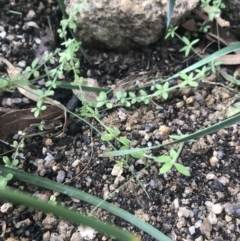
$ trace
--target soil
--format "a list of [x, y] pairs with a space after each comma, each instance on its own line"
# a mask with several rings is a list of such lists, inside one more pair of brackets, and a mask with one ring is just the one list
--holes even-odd
[[[103, 157], [103, 153], [111, 148], [90, 126], [69, 116], [70, 123], [65, 134], [61, 137], [37, 136], [26, 140], [26, 145], [20, 154], [21, 158], [19, 169], [66, 184], [101, 198], [118, 189], [108, 200], [108, 201], [141, 218], [174, 240], [188, 240], [195, 241], [212, 240], [217, 241], [224, 240], [240, 240], [239, 227], [240, 222], [239, 213], [240, 204], [239, 163], [240, 152], [239, 143], [240, 130], [239, 124], [185, 144], [178, 161], [189, 169], [191, 176], [187, 177], [173, 169], [164, 175], [159, 175], [160, 164], [147, 162], [148, 167], [140, 160], [130, 159], [128, 163], [138, 177], [138, 182], [129, 169], [124, 169], [121, 180], [116, 183], [116, 177], [112, 173], [116, 159]], [[138, 104], [128, 108], [119, 108], [103, 112], [101, 119], [106, 125], [119, 128], [122, 135], [132, 141], [132, 147], [148, 147], [164, 142], [170, 141], [169, 135], [192, 133], [216, 123], [226, 118], [225, 111], [235, 92], [225, 87], [225, 81], [219, 78], [210, 85], [203, 82], [199, 88], [187, 88], [173, 93], [167, 101], [157, 98], [147, 105]], [[154, 46], [122, 53], [97, 49], [85, 48], [91, 63], [81, 56], [81, 75], [98, 81], [101, 87], [111, 87], [130, 75], [155, 70], [150, 74], [164, 79], [192, 64], [194, 58], [186, 60], [178, 51], [180, 44], [176, 40], [168, 41], [163, 40]], [[0, 55], [9, 60], [13, 65], [23, 69], [30, 64], [36, 56], [37, 42], [50, 23], [55, 34], [61, 16], [56, 3], [51, 1], [11, 2], [1, 1], [1, 18]], [[77, 228], [71, 224], [35, 210], [2, 202], [0, 210], [1, 231], [0, 240], [70, 240]], [[28, 192], [47, 201], [54, 194], [57, 202], [76, 209], [84, 213], [89, 213], [95, 207], [64, 195], [14, 180], [9, 185]], [[145, 241], [155, 240], [152, 237], [121, 219], [97, 208], [93, 216], [112, 223], [133, 232]], [[0, 92], [0, 107], [17, 108], [28, 108], [34, 104], [32, 101], [24, 102], [24, 97], [16, 91], [12, 93]], [[55, 99], [66, 105], [72, 97], [72, 91], [60, 89], [56, 91]], [[148, 154], [156, 156], [167, 154], [171, 147], [153, 150]], [[26, 28], [30, 10], [36, 13], [30, 20], [38, 25], [39, 29], [31, 26]], [[112, 240], [111, 238], [98, 234], [89, 240]], [[100, 130], [104, 130], [95, 120], [87, 119], [90, 123]], [[0, 64], [1, 75], [6, 74], [6, 65]], [[9, 148], [5, 144], [1, 144], [2, 156]], [[9, 10], [20, 11], [22, 15], [12, 14]], [[5, 142], [12, 143], [11, 136]], [[180, 80], [176, 79], [170, 83], [171, 85]], [[145, 194], [143, 185], [149, 196]], [[21, 99], [18, 104], [15, 99]], [[172, 147], [177, 150], [178, 146]], [[58, 38], [55, 43], [58, 45]]]

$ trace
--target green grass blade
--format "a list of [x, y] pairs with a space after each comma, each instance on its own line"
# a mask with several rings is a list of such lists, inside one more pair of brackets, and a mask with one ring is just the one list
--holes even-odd
[[[199, 68], [211, 62], [212, 61], [216, 60], [216, 59], [229, 53], [232, 52], [236, 51], [240, 49], [240, 43], [239, 43], [228, 46], [222, 49], [215, 52], [214, 54], [210, 55], [194, 64], [186, 68], [175, 74], [163, 81], [160, 82], [167, 82], [175, 78], [176, 78], [180, 77], [180, 73], [187, 73], [194, 70]], [[152, 84], [148, 84], [142, 87], [132, 88], [131, 88], [127, 91], [135, 91], [140, 89], [147, 88], [152, 86]], [[157, 81], [156, 83], [158, 83]]]
[[233, 52], [240, 49], [240, 43], [238, 43], [222, 48], [224, 49], [219, 50], [203, 59], [194, 64], [179, 72], [165, 80], [166, 81], [168, 81], [175, 78], [179, 77], [179, 74], [182, 73], [187, 73], [194, 70], [199, 68], [200, 67], [213, 61], [220, 57], [225, 55], [231, 52]]
[[141, 241], [136, 237], [131, 234], [109, 224], [98, 220], [95, 218], [88, 217], [83, 215], [76, 211], [70, 210], [60, 205], [54, 205], [48, 202], [40, 200], [24, 193], [13, 189], [8, 188], [0, 189], [0, 199], [2, 200], [6, 199], [11, 202], [17, 204], [35, 208], [46, 213], [51, 213], [60, 218], [68, 221], [75, 224], [80, 225], [88, 226], [92, 228], [101, 233], [107, 234], [108, 236], [112, 236], [120, 240], [125, 241]]
[[50, 189], [59, 192], [86, 202], [103, 209], [125, 220], [135, 226], [144, 231], [159, 241], [173, 241], [161, 232], [152, 226], [133, 215], [123, 209], [119, 208], [114, 205], [94, 196], [82, 191], [76, 189], [50, 180], [46, 178], [39, 177], [35, 175], [0, 165], [0, 175], [6, 176], [7, 174], [12, 173], [15, 179], [48, 189]]
[[[94, 87], [86, 86], [82, 85], [84, 86], [81, 86], [81, 87], [83, 91], [94, 92], [98, 93], [103, 92], [110, 92], [111, 90], [107, 88]], [[58, 88], [71, 89], [78, 89], [79, 91], [79, 86], [75, 85], [72, 85], [66, 82], [58, 81], [57, 80], [57, 84], [56, 82]]]
[[159, 148], [166, 146], [175, 144], [192, 140], [196, 139], [205, 135], [210, 134], [212, 133], [228, 127], [238, 123], [240, 122], [240, 114], [239, 114], [211, 126], [195, 132], [195, 133], [187, 135], [180, 139], [176, 140], [172, 142], [167, 143], [145, 148], [138, 148], [127, 150], [121, 150], [108, 152], [104, 153], [105, 158], [106, 157], [115, 156], [127, 155], [139, 152], [146, 151], [150, 149], [154, 149]]
[[166, 28], [168, 28], [170, 24], [172, 17], [175, 4], [175, 1], [177, 0], [168, 0], [168, 8], [167, 23]]

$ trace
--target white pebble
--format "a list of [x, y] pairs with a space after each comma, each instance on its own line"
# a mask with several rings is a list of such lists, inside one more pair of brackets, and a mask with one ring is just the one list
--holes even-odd
[[22, 60], [23, 61], [18, 62], [17, 66], [21, 68], [25, 68], [26, 66], [26, 61]]
[[221, 213], [223, 209], [222, 205], [218, 203], [219, 204], [213, 204], [212, 207], [212, 212], [216, 214], [220, 214]]
[[100, 150], [105, 150], [106, 148], [106, 146], [105, 145], [101, 145]]
[[189, 228], [189, 232], [191, 235], [195, 234], [195, 226], [190, 226]]
[[209, 180], [216, 179], [216, 176], [214, 174], [210, 173], [206, 175], [206, 179]]
[[218, 162], [218, 158], [214, 156], [212, 156], [209, 161], [211, 166], [214, 167], [216, 166]]
[[197, 220], [199, 221], [195, 222], [195, 228], [199, 228], [201, 226], [202, 222], [202, 220]]
[[218, 220], [216, 216], [213, 212], [210, 212], [207, 218], [210, 223], [210, 224], [215, 225], [216, 224]]
[[178, 213], [178, 217], [189, 217], [190, 213], [190, 209], [189, 211], [186, 207], [180, 207]]
[[80, 163], [80, 160], [78, 159], [76, 160], [72, 163], [72, 167], [76, 168], [75, 167]]
[[49, 153], [47, 153], [47, 156], [43, 159], [47, 162], [48, 162], [54, 159], [54, 157]]
[[6, 31], [2, 31], [0, 32], [0, 36], [3, 40], [5, 38], [7, 34]]
[[121, 168], [116, 165], [114, 165], [114, 166], [111, 173], [112, 176], [120, 176], [121, 175], [123, 171], [122, 168]]
[[176, 198], [175, 200], [174, 198], [173, 205], [176, 210], [179, 209], [179, 198]]

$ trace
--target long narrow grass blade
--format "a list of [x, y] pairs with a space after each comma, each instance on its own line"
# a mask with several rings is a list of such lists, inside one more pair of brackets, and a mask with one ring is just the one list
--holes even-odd
[[79, 225], [89, 226], [90, 227], [101, 233], [107, 234], [108, 236], [112, 236], [120, 240], [125, 241], [139, 241], [141, 240], [131, 234], [109, 224], [100, 221], [95, 218], [88, 217], [83, 215], [78, 212], [71, 210], [59, 205], [54, 205], [48, 202], [42, 201], [38, 199], [17, 190], [12, 189], [8, 188], [0, 189], [0, 199], [2, 200], [6, 199], [11, 202], [14, 203], [37, 209], [46, 213], [51, 213], [60, 218]]
[[108, 152], [104, 153], [105, 158], [106, 157], [115, 156], [127, 155], [135, 153], [140, 152], [146, 151], [150, 149], [154, 149], [175, 144], [192, 140], [196, 139], [205, 135], [210, 134], [212, 133], [228, 127], [238, 123], [240, 122], [240, 114], [239, 114], [211, 126], [198, 131], [194, 133], [172, 142], [167, 143], [145, 148], [138, 148], [126, 150], [121, 150]]
[[175, 4], [175, 1], [177, 0], [168, 0], [168, 10], [167, 19], [167, 23], [166, 27], [168, 28], [170, 24], [173, 13], [174, 8]]
[[53, 190], [67, 195], [78, 199], [86, 202], [103, 209], [125, 220], [135, 226], [144, 231], [159, 241], [173, 241], [161, 232], [152, 226], [126, 211], [122, 209], [117, 207], [114, 205], [94, 196], [82, 191], [76, 189], [50, 180], [45, 178], [39, 177], [35, 175], [14, 169], [10, 168], [0, 165], [0, 175], [6, 176], [7, 174], [12, 173], [15, 178], [21, 181], [29, 183], [38, 186], [49, 189], [49, 187]]
[[175, 78], [179, 77], [179, 74], [182, 73], [187, 73], [196, 69], [200, 68], [200, 67], [213, 61], [220, 57], [225, 55], [231, 52], [233, 52], [240, 49], [240, 43], [238, 43], [222, 48], [224, 49], [219, 50], [203, 59], [192, 65], [179, 72], [165, 80], [166, 81], [168, 81]]
[[[110, 92], [111, 90], [107, 88], [101, 88], [86, 86], [82, 85], [81, 87], [83, 91], [95, 92], [98, 93], [103, 92], [107, 93], [105, 92]], [[57, 86], [58, 88], [69, 89], [78, 89], [79, 91], [79, 86], [73, 85], [70, 84], [65, 82], [59, 81], [57, 82]]]

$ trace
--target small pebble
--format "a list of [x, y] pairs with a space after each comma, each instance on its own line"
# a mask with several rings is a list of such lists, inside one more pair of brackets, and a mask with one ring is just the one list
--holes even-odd
[[72, 163], [72, 167], [74, 168], [79, 165], [80, 161], [81, 160], [77, 159]]
[[224, 155], [223, 151], [218, 151], [217, 153], [217, 157], [218, 159], [222, 159]]
[[47, 162], [48, 162], [55, 159], [54, 158], [50, 153], [47, 153], [47, 156], [43, 159]]
[[26, 61], [22, 60], [23, 61], [18, 62], [17, 66], [21, 68], [25, 68], [26, 66]]
[[100, 148], [100, 150], [105, 150], [106, 148], [106, 146], [105, 145], [101, 145]]
[[196, 99], [192, 96], [190, 97], [189, 97], [185, 100], [186, 102], [186, 104], [192, 104], [195, 100]]
[[42, 224], [45, 229], [47, 229], [51, 230], [55, 228], [56, 228], [56, 227], [58, 223], [58, 222], [57, 218], [50, 214], [47, 214], [46, 218], [42, 221]]
[[57, 182], [62, 183], [64, 180], [66, 175], [64, 171], [60, 170], [58, 173], [57, 177], [56, 178]]
[[195, 234], [195, 226], [190, 226], [189, 228], [189, 232], [191, 235]]
[[216, 214], [215, 214], [212, 212], [210, 212], [207, 218], [209, 219], [207, 220], [211, 223], [210, 224], [214, 225], [217, 224], [218, 218], [217, 220]]
[[228, 215], [225, 215], [225, 220], [227, 223], [231, 221], [232, 221], [232, 217]]
[[122, 168], [121, 168], [116, 165], [114, 165], [114, 166], [111, 173], [112, 176], [120, 176], [121, 175], [123, 171]]
[[211, 232], [212, 230], [212, 226], [208, 219], [206, 217], [205, 219], [204, 217], [203, 222], [200, 228], [201, 233], [207, 235], [205, 236], [210, 237]]
[[213, 204], [212, 207], [212, 212], [216, 214], [220, 214], [221, 213], [223, 209], [222, 205], [218, 203], [219, 204]]
[[216, 178], [215, 174], [210, 173], [206, 175], [206, 179], [209, 180], [216, 179], [217, 177]]
[[195, 222], [195, 226], [194, 224], [195, 228], [199, 228], [201, 226], [202, 222], [202, 220], [197, 220], [199, 221]]
[[14, 98], [13, 100], [12, 98], [12, 103], [17, 104], [22, 102], [22, 99], [20, 98]]
[[236, 204], [226, 203], [224, 206], [225, 212], [230, 216], [236, 217], [240, 217], [240, 204]]
[[210, 165], [213, 167], [215, 167], [216, 166], [218, 162], [218, 158], [214, 156], [212, 156], [209, 161], [210, 161]]
[[218, 181], [224, 185], [224, 186], [228, 184], [229, 183], [229, 179], [223, 176], [222, 176], [218, 178]]
[[13, 209], [13, 205], [10, 203], [4, 203], [1, 207], [0, 211], [3, 213], [11, 213]]
[[48, 146], [52, 146], [53, 144], [53, 143], [52, 139], [49, 138], [45, 140], [45, 145]]
[[189, 211], [186, 207], [180, 207], [178, 213], [178, 217], [189, 217], [190, 213], [190, 209]]

